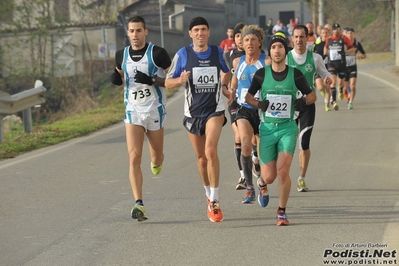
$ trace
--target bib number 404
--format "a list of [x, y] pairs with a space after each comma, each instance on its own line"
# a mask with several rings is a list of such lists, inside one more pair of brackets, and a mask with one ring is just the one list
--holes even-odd
[[202, 75], [197, 79], [197, 83], [200, 84], [206, 84], [210, 83], [213, 84], [215, 83], [214, 78], [214, 76], [212, 75], [210, 76], [206, 75]]

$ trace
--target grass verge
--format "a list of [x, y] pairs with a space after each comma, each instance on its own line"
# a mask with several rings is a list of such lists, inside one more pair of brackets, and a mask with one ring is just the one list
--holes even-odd
[[49, 124], [34, 126], [31, 133], [25, 133], [22, 125], [20, 125], [10, 132], [4, 134], [3, 143], [0, 144], [0, 160], [12, 158], [23, 153], [67, 141], [76, 137], [83, 136], [122, 121], [124, 113], [124, 104], [120, 102], [118, 103], [114, 103], [105, 107], [87, 111], [85, 113], [68, 117], [62, 120]]
[[[4, 133], [3, 141], [0, 145], [0, 160], [13, 158], [23, 153], [63, 142], [77, 137], [84, 136], [122, 121], [124, 116], [125, 108], [122, 99], [124, 94], [120, 93], [121, 99], [102, 108], [93, 109], [77, 115], [73, 115], [53, 123], [33, 126], [31, 133], [25, 133], [22, 123], [16, 124], [15, 122], [11, 125], [11, 129]], [[166, 97], [169, 98], [177, 92], [177, 89], [166, 90]], [[2, 123], [4, 127], [5, 122]]]

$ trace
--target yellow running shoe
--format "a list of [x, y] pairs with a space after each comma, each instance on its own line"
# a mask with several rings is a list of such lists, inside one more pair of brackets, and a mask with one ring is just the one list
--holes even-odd
[[325, 104], [325, 111], [331, 111], [332, 110], [329, 104], [327, 104], [329, 103]]
[[343, 92], [341, 91], [340, 90], [338, 96], [339, 100], [343, 100], [344, 96]]
[[334, 102], [333, 105], [333, 109], [336, 111], [340, 110], [339, 109], [338, 103], [336, 102]]
[[158, 166], [155, 166], [151, 161], [151, 169], [153, 174], [155, 175], [159, 175], [161, 173], [162, 169], [162, 165]]
[[143, 205], [137, 204], [135, 204], [132, 209], [131, 212], [132, 217], [133, 219], [137, 219], [139, 222], [147, 220], [148, 218], [146, 214], [146, 212]]
[[308, 191], [308, 187], [307, 187], [305, 182], [304, 179], [299, 179], [297, 183], [297, 190], [300, 192], [306, 192]]

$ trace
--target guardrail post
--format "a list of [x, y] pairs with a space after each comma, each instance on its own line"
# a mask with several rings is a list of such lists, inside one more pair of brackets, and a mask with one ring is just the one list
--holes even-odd
[[0, 116], [0, 143], [4, 142], [3, 141], [3, 120], [4, 116]]
[[32, 117], [31, 108], [26, 108], [28, 109], [23, 110], [23, 115], [24, 129], [26, 133], [31, 133], [32, 129]]
[[0, 127], [0, 144], [3, 140], [3, 123], [2, 118], [8, 115], [23, 111], [23, 116], [25, 132], [30, 133], [32, 128], [32, 120], [31, 107], [45, 102], [45, 99], [40, 95], [47, 90], [43, 86], [43, 82], [39, 80], [36, 80], [34, 89], [29, 89], [13, 95], [9, 95], [9, 94], [0, 90], [0, 116], [1, 120]]

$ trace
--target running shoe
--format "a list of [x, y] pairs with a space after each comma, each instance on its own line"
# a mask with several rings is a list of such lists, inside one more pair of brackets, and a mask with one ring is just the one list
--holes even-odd
[[353, 107], [352, 103], [348, 103], [348, 109], [351, 110], [353, 109]]
[[331, 111], [332, 110], [329, 104], [327, 104], [329, 103], [325, 104], [325, 111]]
[[327, 90], [323, 89], [320, 91], [321, 96], [325, 97], [326, 91]]
[[158, 166], [155, 166], [151, 161], [151, 169], [153, 174], [155, 175], [159, 175], [161, 173], [162, 169], [162, 165]]
[[257, 182], [259, 193], [258, 198], [258, 202], [261, 207], [266, 207], [268, 205], [269, 201], [269, 195], [267, 187], [267, 184], [266, 184], [263, 186], [260, 185], [261, 178], [258, 178]]
[[339, 109], [338, 103], [337, 102], [333, 102], [333, 109], [336, 111], [340, 110]]
[[248, 187], [245, 195], [243, 198], [242, 203], [247, 204], [252, 204], [255, 200], [255, 191], [253, 187]]
[[240, 177], [236, 186], [236, 190], [242, 190], [247, 188], [246, 184], [245, 177]]
[[343, 100], [344, 96], [343, 91], [340, 90], [338, 96], [339, 100]]
[[297, 183], [297, 190], [300, 192], [306, 192], [308, 191], [308, 187], [307, 187], [305, 182], [304, 179], [299, 179]]
[[253, 163], [252, 172], [253, 175], [257, 178], [261, 177], [260, 176], [260, 164], [258, 160], [258, 163]]
[[207, 209], [208, 219], [212, 222], [219, 222], [223, 221], [223, 215], [221, 210], [220, 207], [219, 201], [216, 200], [212, 202], [209, 201], [208, 207]]
[[289, 224], [289, 220], [288, 222], [287, 216], [283, 210], [278, 210], [277, 213], [277, 226], [288, 226]]
[[145, 209], [143, 205], [135, 204], [132, 209], [131, 212], [132, 217], [133, 219], [137, 219], [139, 222], [144, 221], [148, 219]]

